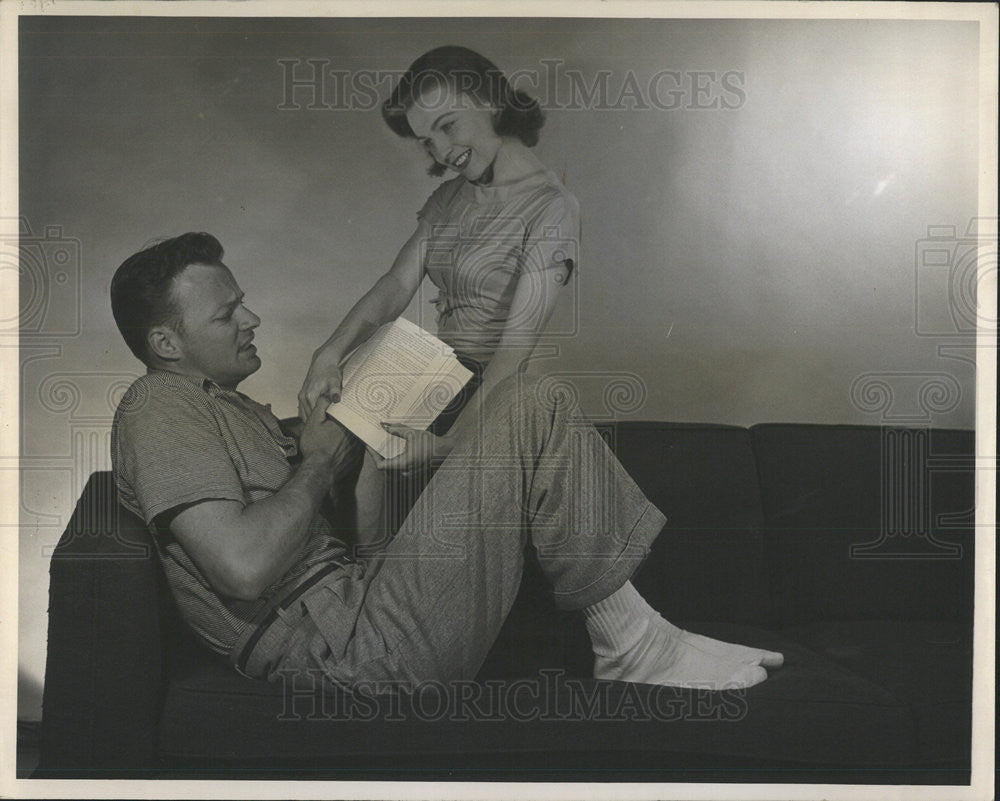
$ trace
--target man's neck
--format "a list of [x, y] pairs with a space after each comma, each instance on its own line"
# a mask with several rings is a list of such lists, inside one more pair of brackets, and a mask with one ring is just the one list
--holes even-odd
[[164, 372], [173, 374], [189, 380], [195, 383], [203, 384], [207, 381], [217, 386], [221, 389], [235, 392], [238, 383], [221, 383], [199, 372], [193, 371], [186, 371], [170, 365], [156, 365], [152, 366], [147, 366], [147, 373]]

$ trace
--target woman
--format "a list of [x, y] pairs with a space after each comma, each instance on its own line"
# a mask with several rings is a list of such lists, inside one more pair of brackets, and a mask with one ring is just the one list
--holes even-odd
[[[411, 471], [448, 455], [456, 439], [475, 425], [483, 400], [500, 381], [516, 372], [530, 355], [573, 268], [579, 234], [578, 202], [531, 151], [544, 120], [538, 102], [512, 86], [488, 59], [464, 47], [446, 46], [430, 51], [413, 63], [382, 108], [384, 120], [397, 135], [417, 139], [431, 159], [430, 175], [456, 174], [437, 188], [417, 214], [419, 223], [390, 268], [351, 310], [329, 339], [317, 350], [298, 398], [300, 415], [306, 420], [316, 402], [339, 400], [343, 357], [385, 323], [397, 318], [408, 305], [426, 275], [436, 285], [438, 334], [474, 374], [467, 387], [427, 432], [392, 425], [391, 432], [407, 439], [404, 453], [378, 466]], [[374, 469], [377, 457], [369, 455], [359, 483], [360, 507], [381, 506], [381, 484]], [[370, 528], [374, 521], [359, 521], [359, 528]]]
[[[398, 135], [418, 139], [432, 160], [431, 174], [457, 173], [433, 192], [418, 214], [418, 225], [390, 269], [359, 302], [316, 354], [298, 399], [304, 420], [317, 402], [340, 395], [342, 358], [381, 325], [394, 319], [406, 308], [426, 275], [437, 287], [438, 335], [475, 374], [469, 391], [439, 417], [428, 432], [390, 425], [389, 430], [407, 439], [403, 454], [385, 462], [369, 455], [359, 481], [359, 508], [364, 508], [365, 486], [375, 508], [381, 508], [382, 488], [376, 467], [391, 467], [412, 470], [448, 455], [457, 440], [474, 427], [485, 398], [498, 383], [518, 370], [530, 354], [552, 312], [558, 291], [572, 273], [580, 227], [577, 201], [531, 152], [543, 120], [537, 101], [512, 88], [496, 67], [481, 55], [461, 47], [443, 47], [428, 52], [413, 63], [383, 107], [385, 121]], [[767, 678], [765, 668], [781, 666], [782, 654], [714, 640], [679, 629], [662, 618], [629, 583], [583, 611], [595, 654], [595, 677], [666, 684], [715, 681], [731, 686], [749, 686]]]

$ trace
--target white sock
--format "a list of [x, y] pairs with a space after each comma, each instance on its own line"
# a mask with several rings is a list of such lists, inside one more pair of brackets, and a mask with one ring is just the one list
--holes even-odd
[[717, 640], [683, 630], [666, 620], [646, 602], [630, 582], [626, 583], [610, 596], [584, 609], [586, 625], [596, 659], [595, 677], [684, 685], [704, 678], [710, 681], [733, 681], [742, 686], [750, 686], [766, 677], [764, 669], [780, 667], [784, 659], [781, 654]]
[[599, 656], [612, 657], [621, 655], [633, 647], [642, 637], [648, 626], [650, 617], [657, 614], [648, 604], [628, 580], [623, 586], [606, 598], [584, 609], [587, 632], [591, 639], [594, 653]]

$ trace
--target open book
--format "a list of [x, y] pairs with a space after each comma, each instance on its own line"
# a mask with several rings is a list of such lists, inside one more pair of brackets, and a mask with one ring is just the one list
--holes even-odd
[[395, 457], [405, 450], [405, 441], [381, 428], [382, 421], [396, 422], [421, 430], [426, 429], [466, 384], [473, 374], [456, 359], [452, 347], [402, 317], [378, 329], [370, 338], [351, 353], [342, 365], [343, 379], [340, 402], [329, 405], [326, 412], [355, 434], [366, 444], [385, 458]]

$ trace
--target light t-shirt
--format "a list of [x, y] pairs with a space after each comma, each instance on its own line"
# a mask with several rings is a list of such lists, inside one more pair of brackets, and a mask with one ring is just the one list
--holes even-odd
[[[438, 336], [463, 356], [485, 364], [491, 360], [506, 326], [518, 280], [522, 274], [558, 269], [565, 271], [558, 281], [540, 281], [533, 284], [539, 292], [555, 292], [578, 263], [580, 231], [579, 206], [575, 198], [550, 170], [541, 170], [510, 183], [480, 187], [459, 176], [440, 184], [417, 214], [431, 226], [431, 237], [423, 246], [422, 261], [430, 279], [438, 289], [437, 306]], [[516, 319], [510, 326], [517, 330]]]

